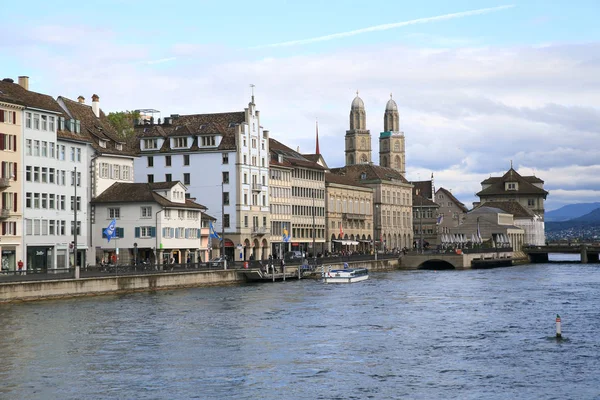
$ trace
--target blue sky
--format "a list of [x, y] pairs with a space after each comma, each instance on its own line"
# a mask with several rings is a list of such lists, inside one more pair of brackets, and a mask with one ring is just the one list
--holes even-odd
[[314, 120], [319, 120], [322, 153], [331, 167], [343, 165], [343, 137], [348, 126], [349, 107], [357, 89], [364, 100], [373, 143], [373, 162], [378, 162], [377, 136], [383, 128], [383, 110], [391, 92], [398, 104], [407, 146], [407, 178], [424, 180], [434, 173], [437, 186], [445, 186], [469, 206], [483, 178], [502, 174], [512, 162], [521, 173], [541, 176], [550, 192], [547, 210], [574, 202], [598, 201], [600, 191], [600, 167], [596, 157], [600, 122], [600, 25], [595, 21], [600, 13], [600, 3], [591, 1], [477, 1], [330, 1], [186, 2], [116, 1], [101, 2], [31, 1], [26, 9], [18, 3], [2, 5], [3, 14], [14, 16], [1, 27], [0, 58], [4, 77], [30, 76], [30, 89], [56, 96], [100, 95], [104, 111], [155, 107], [164, 115], [241, 110], [248, 103], [251, 83], [256, 85], [256, 102], [262, 114], [262, 124], [277, 139], [304, 152], [314, 152]]

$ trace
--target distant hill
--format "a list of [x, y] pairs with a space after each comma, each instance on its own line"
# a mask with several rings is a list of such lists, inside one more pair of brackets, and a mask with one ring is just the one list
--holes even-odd
[[586, 203], [572, 204], [564, 206], [556, 210], [550, 211], [545, 212], [544, 218], [546, 222], [566, 221], [581, 217], [595, 210], [596, 209], [600, 208], [600, 201], [595, 203]]
[[600, 223], [600, 207], [580, 217], [567, 221], [568, 222], [579, 222], [587, 224], [596, 224]]
[[583, 228], [600, 228], [600, 206], [592, 211], [582, 216], [565, 221], [555, 221], [545, 222], [545, 230], [548, 232], [554, 232], [572, 229]]

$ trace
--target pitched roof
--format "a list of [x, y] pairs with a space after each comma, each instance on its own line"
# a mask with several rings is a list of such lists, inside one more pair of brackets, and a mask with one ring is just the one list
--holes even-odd
[[132, 183], [116, 182], [94, 199], [90, 203], [126, 203], [153, 202], [157, 203], [163, 207], [176, 208], [192, 208], [206, 211], [206, 207], [187, 198], [185, 204], [173, 202], [155, 192], [155, 191], [169, 189], [180, 182], [176, 181], [174, 182], [142, 183]]
[[[217, 150], [236, 150], [236, 127], [245, 122], [245, 111], [240, 112], [231, 112], [207, 114], [201, 114], [181, 115], [171, 118], [171, 123], [138, 125], [135, 129], [137, 139], [136, 143], [138, 151], [141, 138], [160, 138], [205, 135], [221, 135], [222, 139]], [[167, 152], [171, 150], [169, 140], [165, 140], [160, 152]], [[199, 151], [196, 138], [194, 142], [187, 151]], [[187, 149], [176, 149], [180, 151]]]
[[426, 181], [413, 181], [409, 182], [413, 185], [413, 196], [418, 194], [417, 193], [422, 196], [428, 199], [432, 199], [433, 198], [432, 187], [432, 183], [431, 179]]
[[499, 209], [511, 214], [516, 218], [532, 218], [536, 215], [531, 211], [524, 207], [519, 202], [515, 201], [491, 201], [480, 204], [477, 208], [484, 207], [490, 207]]
[[0, 82], [0, 96], [4, 97], [8, 101], [13, 100], [22, 105], [33, 108], [50, 111], [62, 115], [63, 111], [55, 99], [48, 95], [27, 90], [18, 84], [2, 80]]
[[[69, 99], [65, 97], [59, 96], [58, 100], [64, 105], [68, 119], [72, 119], [79, 120], [81, 124], [80, 134], [88, 139], [96, 151], [102, 154], [110, 154], [131, 156], [135, 156], [135, 153], [128, 142], [117, 133], [102, 110], [99, 113], [99, 118], [96, 117], [91, 106]], [[106, 147], [103, 147], [99, 144], [101, 140], [106, 142]], [[117, 144], [122, 145], [122, 150], [117, 149]]]
[[330, 173], [325, 173], [325, 184], [337, 184], [357, 187], [364, 188], [370, 188], [370, 187], [359, 183], [347, 176]]
[[413, 207], [439, 207], [439, 204], [438, 204], [427, 198], [423, 196], [419, 195], [413, 195]]
[[[399, 181], [407, 184], [409, 183], [400, 172], [392, 168], [383, 167], [371, 164], [356, 164], [343, 167], [331, 169], [331, 172], [340, 175], [346, 175], [357, 182], [374, 181]], [[365, 179], [362, 178], [364, 172]]]
[[[533, 176], [525, 177], [521, 176], [517, 171], [511, 168], [501, 177], [491, 177], [482, 181], [482, 185], [489, 185], [488, 187], [476, 193], [477, 196], [502, 195], [525, 194], [547, 196], [548, 192], [545, 190], [534, 185], [533, 183], [544, 183], [541, 179]], [[517, 182], [518, 186], [516, 190], [507, 191], [504, 185], [508, 182]]]
[[292, 149], [280, 142], [272, 138], [269, 138], [269, 149], [272, 154], [278, 155], [282, 155], [285, 161], [291, 165], [297, 167], [301, 167], [322, 170], [326, 169], [319, 164], [306, 158], [305, 156]]
[[468, 210], [466, 206], [461, 202], [448, 190], [442, 187], [440, 187], [436, 193], [440, 192], [440, 191], [446, 195], [449, 198], [464, 212], [468, 212]]

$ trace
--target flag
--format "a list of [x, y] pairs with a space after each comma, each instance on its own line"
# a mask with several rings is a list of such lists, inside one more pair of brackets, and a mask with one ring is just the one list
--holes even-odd
[[282, 238], [283, 242], [289, 242], [290, 238], [290, 235], [286, 227], [284, 227], [283, 230], [283, 236]]
[[221, 240], [220, 236], [216, 233], [213, 226], [212, 221], [209, 221], [209, 238], [214, 238], [220, 240]]
[[105, 235], [109, 243], [112, 238], [116, 237], [116, 219], [113, 219], [108, 226], [108, 227], [103, 230], [103, 232]]
[[477, 221], [477, 236], [479, 243], [482, 243], [482, 239], [480, 230], [479, 221], [478, 219]]
[[340, 227], [340, 231], [339, 232], [340, 238], [343, 238], [343, 231], [342, 222], [340, 222], [339, 227]]
[[437, 225], [440, 225], [443, 221], [443, 214], [442, 214], [438, 216], [437, 221]]

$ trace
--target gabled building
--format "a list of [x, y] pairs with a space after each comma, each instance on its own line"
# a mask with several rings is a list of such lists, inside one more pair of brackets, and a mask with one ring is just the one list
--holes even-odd
[[441, 187], [435, 193], [435, 201], [439, 206], [437, 211], [440, 222], [438, 225], [438, 235], [450, 233], [451, 229], [459, 227], [462, 222], [463, 222], [468, 211], [467, 207], [453, 195], [451, 191]]
[[431, 180], [421, 181], [413, 181], [409, 182], [413, 185], [413, 228], [415, 244], [418, 248], [440, 244], [438, 232], [438, 221], [441, 222], [438, 218], [438, 212], [439, 206], [435, 201], [435, 190], [433, 176], [432, 174]]
[[345, 176], [357, 183], [372, 188], [374, 197], [373, 212], [374, 225], [373, 229], [376, 248], [380, 250], [400, 249], [404, 247], [411, 248], [413, 243], [412, 191], [412, 186], [398, 170], [369, 164], [355, 164], [340, 168], [332, 168], [331, 172], [340, 175]]
[[[269, 199], [271, 219], [271, 229], [270, 233], [271, 253], [275, 258], [283, 258], [284, 254], [291, 250], [292, 208], [292, 175], [294, 168], [291, 163], [284, 158], [283, 154], [272, 154], [269, 160], [270, 167], [269, 192]], [[272, 149], [270, 145], [271, 153]]]
[[515, 201], [521, 204], [524, 208], [531, 210], [543, 222], [545, 213], [544, 204], [549, 191], [544, 190], [544, 181], [535, 176], [522, 176], [511, 167], [502, 177], [491, 177], [481, 182], [482, 188], [476, 195], [480, 198], [480, 202], [473, 205], [483, 205], [487, 202], [492, 201]]
[[291, 167], [291, 226], [289, 244], [289, 249], [303, 252], [309, 255], [323, 254], [325, 250], [325, 170], [321, 165], [309, 160], [302, 155], [274, 139], [269, 139], [271, 158]]
[[135, 182], [182, 181], [188, 189], [189, 196], [199, 199], [217, 219], [215, 229], [223, 237], [224, 253], [233, 260], [266, 259], [271, 251], [269, 241], [270, 222], [268, 182], [269, 178], [269, 134], [260, 124], [260, 113], [257, 109], [253, 98], [244, 111], [212, 114], [172, 115], [155, 124], [147, 119], [135, 127], [139, 159], [136, 160]]
[[[146, 261], [150, 264], [166, 264], [173, 260], [176, 264], [189, 262], [194, 263], [207, 258], [207, 230], [202, 241], [201, 219], [206, 207], [186, 198], [187, 188], [179, 181], [154, 183], [115, 183], [92, 200], [95, 210], [95, 219], [93, 224], [94, 238], [93, 247], [101, 250], [96, 252], [96, 264], [113, 259], [114, 254], [119, 264], [130, 265]], [[113, 219], [116, 220], [116, 237], [109, 242], [103, 232]]]

